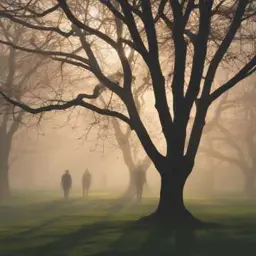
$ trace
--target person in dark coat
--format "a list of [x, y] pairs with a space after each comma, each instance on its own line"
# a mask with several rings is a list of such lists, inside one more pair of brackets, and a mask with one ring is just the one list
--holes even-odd
[[89, 171], [88, 170], [87, 168], [83, 175], [82, 180], [82, 185], [83, 197], [85, 197], [85, 194], [87, 198], [88, 196], [89, 191], [91, 184], [91, 175]]
[[66, 170], [64, 174], [62, 176], [61, 180], [61, 184], [64, 194], [64, 198], [67, 199], [68, 199], [70, 190], [72, 187], [72, 178], [68, 170]]

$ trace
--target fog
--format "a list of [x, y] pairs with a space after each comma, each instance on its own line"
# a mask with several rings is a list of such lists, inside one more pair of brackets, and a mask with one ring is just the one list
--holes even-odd
[[[11, 152], [9, 159], [9, 174], [11, 189], [49, 189], [60, 190], [60, 179], [65, 170], [69, 170], [72, 176], [74, 189], [80, 189], [82, 175], [87, 167], [93, 175], [92, 190], [98, 190], [114, 191], [121, 194], [127, 188], [129, 181], [129, 169], [125, 162], [110, 118], [100, 116], [88, 110], [77, 108], [63, 112], [57, 112], [46, 113], [23, 124], [23, 120], [29, 120], [32, 115], [26, 114], [22, 119], [22, 123], [12, 139]], [[62, 38], [64, 32], [57, 35], [46, 37], [46, 31], [36, 30], [30, 31], [28, 27], [24, 26], [24, 32], [29, 37], [17, 36], [17, 42], [27, 43], [34, 48], [43, 38], [47, 41], [46, 48], [50, 45], [48, 50], [56, 49], [61, 51], [78, 53], [74, 60], [85, 60], [85, 65], [62, 65], [65, 61], [58, 63], [59, 59], [54, 57], [55, 62], [50, 58], [46, 61], [42, 56], [20, 51], [14, 54], [7, 44], [1, 45], [1, 56], [4, 64], [1, 68], [1, 82], [3, 89], [8, 91], [8, 86], [20, 93], [19, 98], [31, 106], [39, 106], [53, 102], [64, 102], [80, 93], [92, 93], [99, 85], [100, 78], [89, 72], [87, 60], [91, 56], [80, 37], [81, 29], [64, 17], [60, 16], [59, 20], [52, 13], [46, 17], [46, 22], [57, 23], [57, 27], [67, 31], [72, 28], [70, 36]], [[203, 197], [221, 193], [236, 193], [243, 190], [244, 180], [242, 169], [241, 158], [245, 162], [252, 162], [248, 157], [254, 150], [245, 150], [245, 156], [239, 155], [241, 148], [235, 152], [238, 146], [233, 144], [225, 138], [222, 128], [215, 126], [209, 133], [205, 132], [200, 147], [201, 151], [196, 158], [194, 170], [188, 178], [185, 187], [185, 196]], [[134, 53], [129, 45], [123, 46], [124, 54], [131, 63], [132, 69], [132, 80], [131, 85], [135, 91], [143, 87], [143, 93], [137, 95], [133, 92], [140, 117], [151, 140], [159, 152], [165, 155], [167, 150], [162, 129], [155, 105], [155, 96], [152, 90], [153, 78], [149, 78], [147, 65], [140, 54]], [[125, 76], [118, 53], [113, 47], [103, 40], [96, 40], [92, 38], [87, 47], [92, 47], [95, 60], [107, 79], [113, 83], [122, 84]], [[242, 56], [237, 59], [228, 60], [228, 55], [232, 56], [242, 52], [247, 57], [252, 54], [255, 44], [250, 41], [242, 43], [235, 41], [227, 52], [227, 60], [224, 59], [211, 85], [213, 90], [229, 81], [243, 65]], [[170, 107], [170, 114], [175, 118], [173, 97], [175, 98], [170, 89], [175, 64], [173, 43], [163, 37], [169, 30], [160, 24], [157, 32], [164, 43], [159, 44], [160, 53], [159, 58], [159, 64], [162, 69], [162, 75], [166, 80], [167, 108]], [[123, 115], [127, 115], [127, 109], [124, 102], [117, 97], [118, 93], [105, 90], [109, 86], [105, 86], [103, 93], [94, 98], [87, 98], [89, 103], [100, 108], [114, 109]], [[221, 112], [219, 123], [224, 124], [224, 129], [231, 130], [236, 139], [246, 117], [237, 118], [236, 107], [241, 107], [239, 102], [238, 106], [232, 106]], [[243, 86], [238, 86], [229, 93], [214, 102], [208, 111], [206, 125], [217, 116], [218, 107], [223, 100], [235, 101], [239, 96], [245, 92]], [[105, 13], [101, 3], [90, 3], [90, 7], [85, 13], [81, 6], [81, 10], [89, 25], [96, 29]], [[160, 177], [153, 164], [147, 170], [148, 194], [158, 195], [160, 187]], [[146, 154], [136, 136], [132, 131], [128, 138], [135, 165], [145, 158]], [[184, 78], [185, 84], [189, 84], [194, 53], [191, 49], [185, 58], [186, 68]], [[33, 67], [42, 60], [40, 68], [33, 71], [24, 86], [17, 82], [26, 72]], [[127, 33], [127, 28], [120, 32], [117, 25], [110, 23], [101, 30], [107, 35], [112, 32]], [[196, 104], [192, 103], [190, 121], [186, 132], [189, 137], [195, 116]], [[212, 58], [212, 52], [217, 47], [209, 41], [207, 57]], [[16, 28], [14, 24], [12, 28], [3, 38], [10, 36], [15, 37]], [[120, 123], [120, 131], [126, 131], [127, 124]], [[251, 33], [255, 29], [248, 24], [244, 27]], [[11, 57], [13, 63], [19, 63], [19, 67], [11, 67]], [[225, 20], [216, 22], [216, 27], [220, 27]], [[137, 23], [138, 28], [143, 27], [142, 22]], [[8, 82], [11, 72], [13, 78]], [[248, 164], [247, 169], [254, 169]], [[79, 9], [74, 11], [79, 15]], [[252, 82], [242, 82], [247, 85]], [[82, 47], [86, 51], [81, 53]], [[142, 42], [146, 41], [143, 35]], [[255, 76], [251, 81], [255, 82]], [[247, 112], [243, 108], [242, 113]], [[245, 139], [239, 138], [240, 142]]]
[[[12, 143], [9, 161], [10, 168], [9, 173], [11, 189], [48, 190], [60, 190], [60, 179], [65, 170], [69, 170], [73, 179], [73, 190], [81, 190], [81, 177], [87, 167], [93, 176], [92, 190], [113, 192], [117, 195], [122, 194], [127, 188], [129, 181], [129, 170], [124, 161], [121, 150], [116, 141], [116, 135], [111, 124], [111, 118], [100, 117], [89, 110], [77, 108], [71, 111], [53, 112], [45, 113], [42, 118], [26, 114], [24, 120], [28, 120], [19, 129], [15, 134]], [[237, 166], [222, 159], [218, 159], [199, 152], [195, 164], [194, 170], [189, 177], [185, 186], [185, 197], [205, 197], [225, 195], [236, 195], [243, 190], [244, 182], [243, 175]], [[152, 99], [152, 92], [149, 90], [142, 95], [146, 104], [141, 107], [141, 116], [153, 141], [160, 151], [164, 154], [166, 147], [161, 130], [159, 120]], [[77, 94], [82, 91], [83, 85], [82, 80], [86, 79], [93, 85], [95, 81], [73, 72], [74, 76], [64, 77], [54, 74], [54, 78], [51, 83], [58, 83], [61, 88], [73, 81], [72, 92]], [[160, 188], [160, 177], [152, 163], [147, 172], [147, 181], [149, 186], [146, 192], [145, 196], [158, 196]], [[235, 137], [241, 130], [242, 114], [238, 126], [232, 123], [234, 119], [237, 123], [236, 108], [230, 108], [222, 112], [221, 121], [226, 128], [231, 127]], [[131, 142], [131, 149], [134, 153], [134, 161], [137, 165], [146, 155], [137, 137], [133, 132], [129, 138]], [[209, 132], [204, 134], [201, 144], [207, 146], [212, 139], [221, 134], [216, 127]], [[228, 155], [236, 154], [223, 141], [222, 144], [213, 146], [219, 151]], [[244, 93], [244, 87], [238, 86], [228, 96], [228, 100], [234, 100]], [[214, 118], [220, 100], [213, 105], [208, 114], [206, 123], [210, 123]], [[227, 80], [227, 71], [222, 71], [216, 79], [220, 84]], [[49, 90], [49, 76], [40, 75], [47, 87], [41, 90], [47, 94]], [[244, 82], [249, 90], [254, 86], [254, 77]], [[139, 73], [136, 81], [140, 85], [144, 75]], [[120, 123], [121, 130], [126, 131], [127, 125]], [[116, 100], [114, 104], [121, 108]], [[68, 89], [67, 95], [71, 94]], [[195, 118], [192, 113], [191, 119]]]
[[[94, 124], [95, 114], [87, 110], [78, 108], [73, 111], [45, 113], [39, 123], [37, 117], [26, 125], [22, 125], [13, 138], [9, 161], [10, 167], [9, 174], [11, 189], [18, 189], [60, 190], [60, 179], [65, 170], [69, 170], [73, 179], [73, 190], [81, 190], [81, 177], [87, 167], [93, 176], [92, 190], [113, 192], [120, 196], [127, 188], [129, 181], [129, 171], [124, 161], [121, 150], [116, 141], [116, 135], [113, 127], [109, 122], [110, 118], [100, 118], [98, 123]], [[199, 151], [195, 164], [194, 170], [189, 177], [185, 186], [185, 197], [205, 197], [227, 195], [236, 195], [242, 192], [244, 184], [244, 179], [243, 175], [237, 166], [222, 159], [218, 159]], [[159, 150], [165, 150], [162, 134], [159, 135], [160, 125], [149, 93], [144, 95], [147, 101], [147, 105], [142, 107], [142, 118]], [[160, 176], [152, 163], [147, 172], [147, 180], [149, 187], [146, 192], [146, 196], [158, 196], [160, 188]], [[241, 130], [240, 126], [234, 127], [230, 121], [237, 118], [235, 107], [222, 112], [223, 124], [228, 127], [231, 123], [233, 133], [236, 137]], [[145, 152], [133, 132], [130, 138], [132, 150], [135, 154], [135, 164], [145, 157]], [[201, 144], [208, 146], [209, 142], [220, 133], [215, 126], [209, 133], [205, 132]], [[224, 141], [221, 145], [214, 145], [216, 149], [229, 155], [235, 154]], [[230, 100], [235, 99], [245, 91], [241, 86], [234, 89], [229, 95]], [[218, 103], [216, 103], [208, 114], [207, 124], [213, 120]], [[224, 81], [227, 75], [225, 71], [217, 80]], [[122, 130], [128, 129], [126, 125], [120, 123]], [[245, 82], [247, 86], [254, 78]], [[76, 88], [79, 92], [80, 82]], [[32, 116], [27, 113], [27, 119]]]
[[[70, 172], [73, 179], [73, 189], [77, 190], [81, 189], [81, 176], [87, 167], [93, 176], [92, 190], [113, 192], [121, 195], [128, 185], [129, 177], [128, 169], [124, 162], [120, 149], [115, 145], [115, 139], [113, 135], [109, 135], [109, 139], [104, 139], [98, 138], [98, 127], [94, 127], [87, 137], [85, 134], [86, 120], [80, 113], [80, 126], [78, 120], [76, 123], [63, 121], [68, 118], [69, 113], [57, 113], [52, 114], [47, 114], [40, 124], [29, 127], [23, 127], [18, 131], [13, 140], [12, 150], [10, 160], [10, 183], [12, 189], [33, 190], [37, 189], [42, 190], [60, 190], [60, 182], [61, 176], [67, 168]], [[239, 170], [233, 165], [217, 159], [212, 158], [199, 153], [194, 170], [188, 179], [185, 188], [185, 197], [207, 197], [212, 195], [210, 186], [213, 185], [214, 195], [227, 194], [236, 194], [242, 190], [243, 184], [243, 178]], [[147, 181], [149, 185], [146, 195], [151, 196], [157, 196], [160, 188], [160, 176], [155, 168], [152, 164], [147, 173]], [[104, 184], [104, 174], [107, 179]], [[76, 124], [78, 128], [72, 128]], [[78, 115], [77, 112], [72, 115]]]

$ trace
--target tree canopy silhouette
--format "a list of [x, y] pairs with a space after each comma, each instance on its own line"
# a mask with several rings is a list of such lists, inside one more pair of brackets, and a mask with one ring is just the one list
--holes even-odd
[[[23, 3], [1, 4], [0, 17], [18, 23], [34, 33], [31, 45], [21, 45], [1, 39], [0, 43], [7, 45], [17, 50], [44, 55], [62, 63], [71, 65], [91, 73], [100, 83], [103, 89], [114, 94], [125, 105], [125, 111], [118, 111], [109, 106], [101, 107], [90, 102], [90, 98], [97, 98], [100, 93], [90, 95], [85, 93], [79, 94], [73, 99], [64, 101], [56, 99], [49, 104], [35, 107], [9, 97], [1, 90], [1, 95], [9, 102], [30, 113], [37, 114], [44, 111], [63, 110], [73, 107], [80, 106], [104, 115], [117, 118], [128, 124], [138, 137], [144, 149], [161, 176], [161, 188], [159, 204], [151, 218], [169, 221], [177, 224], [194, 225], [199, 223], [185, 207], [183, 199], [183, 189], [187, 178], [192, 171], [205, 124], [207, 112], [212, 103], [256, 70], [255, 49], [250, 45], [256, 35], [251, 24], [255, 23], [253, 1], [205, 0], [165, 0], [157, 1], [145, 0], [141, 1], [119, 0], [77, 1], [58, 0], [56, 5], [53, 1], [35, 1]], [[158, 150], [144, 124], [136, 105], [133, 93], [135, 71], [127, 56], [127, 49], [133, 49], [150, 76], [152, 93], [166, 146], [166, 152], [162, 153]], [[106, 56], [101, 43], [118, 58], [120, 64], [113, 73], [114, 66], [108, 70], [104, 62], [110, 62], [110, 58], [101, 59], [99, 52]], [[230, 69], [230, 79], [216, 87], [216, 77], [223, 67]], [[194, 117], [191, 130], [188, 132], [190, 117], [193, 112]], [[114, 74], [121, 69], [118, 80], [109, 78]], [[48, 34], [55, 35], [54, 41], [49, 39]], [[167, 95], [171, 88], [172, 100]], [[65, 40], [72, 43], [72, 47], [67, 43], [63, 46]]]

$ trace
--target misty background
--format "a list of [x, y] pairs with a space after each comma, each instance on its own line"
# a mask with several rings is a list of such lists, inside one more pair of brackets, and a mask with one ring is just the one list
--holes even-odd
[[[86, 168], [89, 169], [93, 177], [92, 190], [120, 190], [120, 195], [126, 188], [129, 181], [129, 176], [128, 169], [124, 162], [121, 151], [116, 144], [115, 137], [113, 131], [105, 138], [99, 138], [97, 133], [99, 128], [95, 125], [87, 136], [86, 131], [87, 121], [84, 114], [78, 113], [68, 113], [58, 112], [56, 113], [47, 113], [39, 124], [35, 124], [28, 127], [23, 125], [15, 135], [12, 144], [12, 149], [10, 159], [10, 184], [12, 189], [25, 189], [56, 190], [60, 189], [60, 180], [61, 176], [66, 169], [70, 170], [73, 180], [73, 189], [81, 189], [81, 178]], [[189, 196], [208, 197], [210, 193], [209, 185], [212, 186], [216, 194], [225, 193], [236, 193], [242, 190], [243, 182], [243, 177], [236, 166], [200, 153], [197, 158], [196, 163], [195, 170], [188, 179], [185, 189], [185, 196]], [[159, 193], [160, 183], [160, 177], [152, 164], [147, 171], [147, 179], [151, 193], [155, 194]], [[104, 174], [106, 178], [106, 185], [104, 182]], [[225, 146], [218, 150], [225, 150]]]

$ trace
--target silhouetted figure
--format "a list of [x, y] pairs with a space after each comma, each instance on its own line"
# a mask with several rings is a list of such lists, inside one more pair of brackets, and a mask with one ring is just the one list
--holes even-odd
[[61, 185], [63, 189], [64, 193], [64, 198], [67, 199], [68, 199], [70, 190], [72, 186], [72, 181], [71, 174], [70, 176], [68, 169], [67, 171], [66, 169], [65, 174], [62, 175], [61, 181]]
[[146, 172], [139, 168], [138, 168], [135, 173], [135, 182], [136, 192], [137, 200], [140, 201], [141, 201], [143, 192], [143, 188], [146, 182]]
[[85, 194], [87, 198], [88, 196], [89, 191], [91, 184], [91, 175], [89, 171], [88, 170], [87, 168], [83, 175], [82, 180], [83, 198], [84, 196], [85, 198]]

